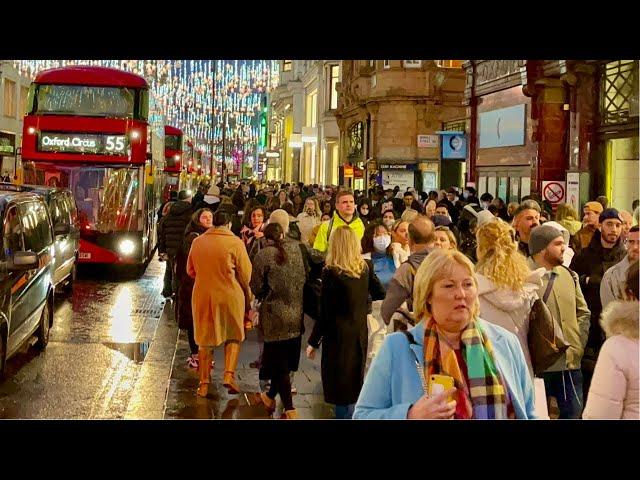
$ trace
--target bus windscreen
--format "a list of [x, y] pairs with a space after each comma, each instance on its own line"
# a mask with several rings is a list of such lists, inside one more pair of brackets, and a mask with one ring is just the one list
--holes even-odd
[[135, 90], [131, 88], [69, 85], [38, 85], [35, 114], [91, 116], [113, 118], [133, 118], [135, 110]]

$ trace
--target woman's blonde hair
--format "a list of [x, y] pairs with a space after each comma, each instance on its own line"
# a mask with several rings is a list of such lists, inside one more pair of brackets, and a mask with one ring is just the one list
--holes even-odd
[[577, 213], [571, 204], [563, 203], [558, 205], [555, 217], [556, 221], [566, 219], [579, 220]]
[[335, 229], [331, 232], [326, 260], [325, 267], [334, 269], [351, 277], [359, 279], [366, 265], [361, 256], [361, 246], [355, 233], [349, 226], [344, 225]]
[[436, 227], [435, 232], [439, 232], [440, 231], [445, 232], [448, 238], [451, 245], [451, 249], [453, 250], [457, 250], [457, 241], [454, 234], [453, 233], [449, 227], [445, 226], [440, 226]]
[[476, 271], [485, 276], [497, 286], [519, 291], [523, 288], [530, 271], [526, 258], [519, 252], [514, 229], [501, 219], [496, 218], [481, 225], [476, 232], [477, 246], [477, 260]]
[[[477, 281], [474, 272], [474, 267], [470, 260], [462, 253], [456, 250], [434, 249], [421, 264], [416, 273], [414, 283], [413, 306], [416, 319], [421, 320], [428, 320], [432, 317], [432, 313], [430, 303], [435, 283], [451, 274], [456, 264], [464, 267], [469, 274], [473, 281], [474, 285], [477, 291]], [[471, 310], [471, 318], [474, 319], [478, 317], [480, 308], [477, 296]]]

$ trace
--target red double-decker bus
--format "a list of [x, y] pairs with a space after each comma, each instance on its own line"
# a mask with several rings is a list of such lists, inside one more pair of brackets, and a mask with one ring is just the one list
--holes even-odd
[[164, 117], [145, 80], [140, 76], [115, 69], [90, 66], [72, 66], [40, 72], [32, 83], [29, 91], [27, 114], [24, 118], [22, 156], [25, 183], [68, 187], [74, 192], [81, 230], [79, 262], [130, 264], [145, 264], [151, 256], [156, 245], [156, 230], [155, 213], [160, 205], [164, 181]]
[[184, 158], [183, 137], [183, 131], [173, 126], [165, 125], [164, 129], [165, 135], [165, 162], [164, 171], [165, 175], [164, 200], [168, 200], [171, 191], [178, 191], [182, 189], [181, 178], [182, 163]]

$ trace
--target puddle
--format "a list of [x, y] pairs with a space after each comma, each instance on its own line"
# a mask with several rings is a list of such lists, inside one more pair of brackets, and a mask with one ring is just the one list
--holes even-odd
[[149, 349], [150, 344], [149, 340], [144, 342], [121, 343], [109, 342], [102, 343], [109, 348], [117, 351], [123, 354], [133, 361], [137, 363], [142, 363], [147, 354]]

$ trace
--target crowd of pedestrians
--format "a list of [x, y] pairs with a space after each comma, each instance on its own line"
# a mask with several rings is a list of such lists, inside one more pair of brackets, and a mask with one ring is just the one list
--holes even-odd
[[[212, 349], [224, 345], [225, 357], [223, 384], [231, 394], [241, 392], [234, 375], [246, 330], [256, 327], [261, 351], [251, 366], [259, 369], [259, 400], [271, 415], [282, 402], [282, 418], [298, 418], [293, 399], [296, 389], [293, 380], [302, 352], [312, 360], [320, 350], [322, 384], [325, 402], [335, 405], [336, 418], [521, 418], [638, 418], [638, 263], [640, 241], [636, 215], [609, 207], [604, 196], [584, 204], [581, 218], [569, 204], [552, 206], [531, 195], [510, 204], [483, 191], [479, 198], [473, 187], [427, 192], [376, 187], [364, 192], [329, 186], [294, 184], [202, 184], [192, 199], [183, 190], [159, 209], [159, 255], [166, 262], [163, 295], [174, 298], [179, 326], [187, 331], [191, 353], [187, 361], [199, 374], [198, 395], [207, 397], [213, 363]], [[562, 345], [543, 368], [539, 368], [542, 351], [533, 338], [542, 311]], [[305, 314], [314, 321], [306, 346], [302, 344]]]

